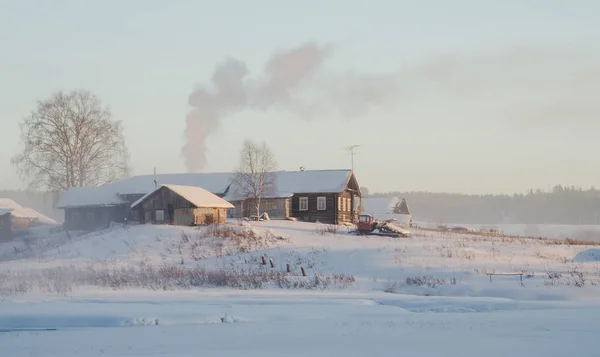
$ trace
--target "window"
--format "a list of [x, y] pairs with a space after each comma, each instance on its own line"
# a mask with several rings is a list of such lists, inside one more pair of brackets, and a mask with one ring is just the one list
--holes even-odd
[[164, 221], [164, 210], [157, 210], [156, 213], [156, 221]]
[[321, 210], [322, 211], [326, 210], [326, 197], [318, 197], [317, 200], [317, 210]]
[[342, 211], [342, 198], [338, 196], [338, 210], [341, 211]]
[[299, 211], [308, 211], [308, 197], [299, 197]]

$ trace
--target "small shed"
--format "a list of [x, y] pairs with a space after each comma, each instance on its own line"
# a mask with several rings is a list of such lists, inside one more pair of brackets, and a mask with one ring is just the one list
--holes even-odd
[[0, 241], [4, 240], [8, 240], [11, 236], [12, 228], [12, 217], [11, 215], [12, 209], [0, 209]]
[[132, 204], [131, 209], [137, 212], [139, 221], [143, 223], [168, 224], [187, 226], [200, 225], [205, 225], [215, 223], [225, 223], [227, 219], [227, 210], [235, 207], [231, 203], [200, 187], [173, 185], [163, 185]]

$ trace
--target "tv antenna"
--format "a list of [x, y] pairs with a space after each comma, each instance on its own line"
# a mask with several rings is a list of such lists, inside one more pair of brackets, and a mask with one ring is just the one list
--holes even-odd
[[351, 166], [353, 172], [354, 170], [354, 161], [355, 149], [362, 146], [363, 145], [352, 145], [348, 147], [349, 152], [350, 150], [351, 160]]

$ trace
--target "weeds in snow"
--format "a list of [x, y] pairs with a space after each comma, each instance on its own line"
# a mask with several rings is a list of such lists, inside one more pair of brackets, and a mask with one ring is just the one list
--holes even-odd
[[105, 264], [99, 264], [81, 268], [73, 266], [57, 268], [50, 268], [37, 271], [19, 272], [7, 271], [0, 273], [0, 296], [22, 295], [34, 291], [38, 291], [65, 294], [80, 286], [94, 286], [116, 290], [130, 288], [144, 288], [154, 290], [168, 290], [187, 289], [195, 287], [227, 287], [239, 289], [261, 289], [269, 286], [285, 289], [313, 289], [346, 288], [352, 285], [355, 281], [355, 277], [343, 274], [317, 275], [306, 277], [293, 276], [277, 271], [266, 271], [260, 268], [244, 269], [233, 267], [221, 267], [214, 269], [209, 269], [202, 267], [188, 267], [173, 265], [165, 265], [157, 267], [150, 265], [145, 265], [125, 267], [111, 267]]
[[600, 276], [591, 277], [586, 275], [580, 270], [581, 266], [577, 265], [573, 265], [565, 272], [551, 271], [547, 271], [545, 277], [544, 281], [544, 285], [549, 286], [572, 286], [581, 288], [588, 284], [594, 286], [600, 285]]
[[457, 285], [461, 282], [454, 277], [450, 279], [441, 278], [437, 278], [432, 276], [418, 276], [414, 277], [406, 277], [406, 285], [426, 286], [432, 288], [433, 288], [439, 285]]
[[475, 259], [475, 253], [461, 245], [457, 247], [451, 246], [442, 245], [436, 248], [439, 253], [441, 257], [450, 258], [454, 258], [471, 260]]
[[336, 225], [328, 225], [318, 224], [316, 228], [316, 232], [318, 235], [322, 235], [322, 236], [331, 234], [336, 235], [340, 234], [340, 227]]
[[400, 287], [400, 285], [398, 282], [394, 281], [389, 281], [384, 284], [383, 291], [387, 293], [397, 293]]

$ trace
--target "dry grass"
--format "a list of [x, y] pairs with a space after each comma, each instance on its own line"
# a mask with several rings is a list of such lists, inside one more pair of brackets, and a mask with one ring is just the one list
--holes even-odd
[[321, 275], [317, 274], [309, 277], [295, 276], [273, 270], [267, 271], [259, 268], [247, 269], [232, 267], [220, 267], [213, 269], [198, 266], [190, 267], [171, 265], [164, 265], [156, 267], [150, 265], [130, 266], [124, 267], [112, 266], [104, 263], [90, 265], [86, 267], [69, 266], [22, 272], [14, 271], [0, 272], [0, 296], [8, 296], [21, 295], [35, 291], [60, 294], [66, 294], [79, 287], [92, 286], [117, 290], [131, 288], [143, 288], [153, 290], [169, 290], [188, 289], [196, 287], [226, 287], [238, 289], [259, 289], [267, 287], [274, 287], [284, 289], [313, 289], [346, 288], [355, 283], [355, 277], [342, 274]]
[[318, 224], [315, 231], [316, 233], [317, 234], [322, 236], [327, 235], [337, 235], [341, 233], [341, 227], [336, 225], [324, 224]]

